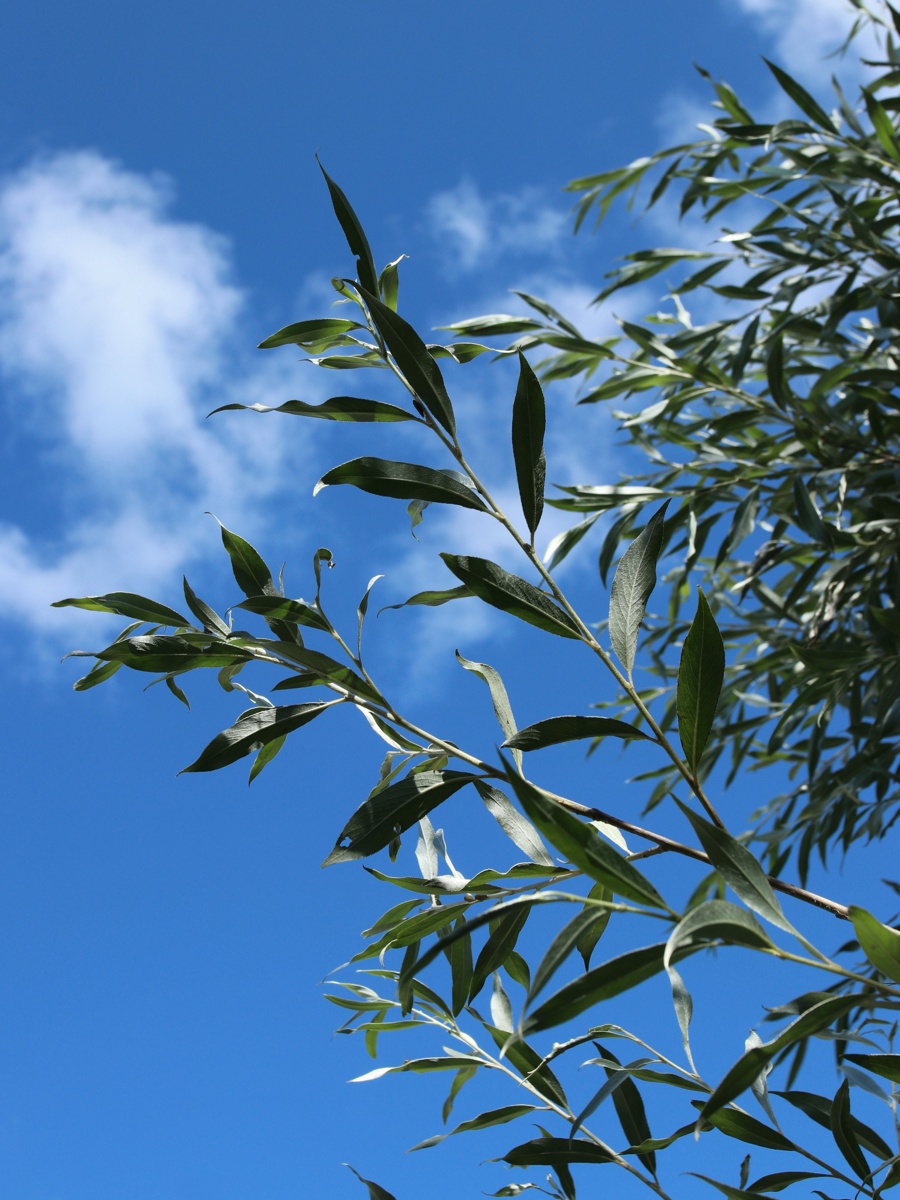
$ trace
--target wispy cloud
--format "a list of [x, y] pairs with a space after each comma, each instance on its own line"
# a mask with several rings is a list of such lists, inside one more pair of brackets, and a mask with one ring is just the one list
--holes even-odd
[[[779, 64], [809, 85], [827, 86], [836, 64], [833, 56], [846, 38], [854, 21], [859, 14], [846, 0], [729, 0], [750, 17], [773, 42], [775, 55]], [[867, 58], [877, 45], [874, 26], [868, 25], [862, 29], [844, 63], [840, 74], [859, 74], [858, 60], [861, 55]]]
[[200, 515], [211, 506], [231, 521], [278, 484], [288, 434], [264, 421], [204, 420], [210, 408], [229, 401], [268, 402], [284, 392], [290, 364], [283, 358], [251, 361], [233, 352], [241, 320], [243, 295], [232, 280], [228, 243], [203, 226], [183, 223], [171, 217], [171, 186], [163, 179], [136, 175], [93, 152], [44, 157], [0, 182], [0, 374], [7, 427], [20, 445], [44, 467], [10, 498], [0, 525], [0, 614], [42, 629], [62, 630], [65, 614], [47, 608], [53, 599], [124, 586], [152, 591], [212, 544]]
[[465, 180], [452, 189], [437, 193], [428, 204], [426, 218], [433, 235], [445, 252], [447, 265], [461, 271], [469, 271], [495, 262], [504, 255], [544, 254], [557, 244], [569, 227], [569, 217], [564, 209], [548, 205], [538, 189], [525, 188], [515, 193], [485, 196], [473, 181]]

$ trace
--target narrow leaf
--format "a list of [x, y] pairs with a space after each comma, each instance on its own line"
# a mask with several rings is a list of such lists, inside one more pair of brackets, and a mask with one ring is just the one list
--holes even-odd
[[258, 596], [262, 594], [275, 596], [279, 594], [267, 565], [253, 546], [243, 538], [229, 530], [219, 522], [223, 544], [229, 556], [236, 582], [248, 598]]
[[[591, 905], [585, 905], [584, 909], [573, 918], [557, 933], [537, 967], [526, 1000], [526, 1006], [530, 1006], [556, 971], [576, 948], [586, 932], [591, 929], [601, 914], [608, 920], [610, 913]], [[611, 893], [604, 889], [606, 895], [611, 899]]]
[[506, 795], [483, 781], [476, 781], [475, 786], [486, 807], [506, 835], [532, 862], [552, 871], [556, 867], [532, 823], [520, 814]]
[[833, 1102], [830, 1117], [831, 1130], [837, 1147], [853, 1171], [862, 1179], [866, 1179], [870, 1173], [870, 1169], [852, 1129], [849, 1096], [849, 1082], [846, 1078], [839, 1087]]
[[702, 591], [698, 587], [698, 609], [683, 646], [678, 675], [676, 698], [679, 734], [689, 768], [696, 777], [701, 757], [711, 730], [723, 682], [725, 658], [722, 638]]
[[512, 444], [519, 494], [526, 523], [533, 541], [543, 511], [546, 465], [543, 443], [545, 430], [545, 408], [543, 392], [540, 384], [528, 362], [519, 352], [519, 378], [513, 406], [512, 425]]
[[462, 1123], [446, 1134], [434, 1136], [412, 1147], [411, 1151], [433, 1147], [447, 1138], [463, 1132], [475, 1131], [506, 1123], [533, 1112], [538, 1111], [537, 1106], [526, 1104], [508, 1105], [481, 1113], [476, 1117]]
[[351, 331], [363, 328], [359, 323], [351, 320], [331, 318], [325, 318], [296, 322], [282, 328], [259, 344], [258, 349], [267, 349], [292, 344], [300, 345], [309, 348], [318, 349], [334, 344], [335, 340]]
[[493, 562], [480, 558], [442, 553], [441, 557], [449, 569], [473, 593], [492, 606], [507, 612], [530, 624], [559, 636], [578, 639], [580, 634], [572, 618], [550, 598], [531, 584], [517, 576], [511, 574]]
[[555, 1169], [575, 1163], [601, 1164], [615, 1161], [610, 1153], [593, 1142], [579, 1138], [557, 1138], [548, 1136], [534, 1139], [512, 1149], [501, 1159], [510, 1165], [519, 1167], [532, 1166], [550, 1167]]
[[233, 725], [216, 736], [207, 746], [196, 760], [180, 773], [217, 770], [278, 739], [310, 722], [335, 702], [326, 702], [280, 707], [251, 709], [241, 715]]
[[362, 457], [337, 466], [325, 474], [315, 486], [314, 495], [330, 485], [349, 484], [371, 494], [407, 500], [418, 500], [434, 503], [453, 504], [480, 511], [488, 511], [480, 498], [457, 472], [372, 457]]
[[394, 1196], [378, 1184], [364, 1178], [349, 1164], [343, 1164], [368, 1188], [369, 1200], [395, 1200]]
[[407, 381], [430, 414], [451, 436], [455, 435], [455, 420], [451, 402], [439, 366], [414, 328], [389, 307], [380, 301], [375, 294], [376, 288], [363, 284], [361, 292], [375, 325]]
[[376, 422], [388, 423], [406, 421], [421, 421], [415, 415], [390, 403], [348, 396], [337, 396], [318, 404], [311, 404], [293, 399], [273, 408], [258, 403], [249, 405], [236, 403], [226, 404], [215, 409], [208, 415], [231, 410], [247, 410], [262, 413], [275, 412], [341, 422], [363, 423]]
[[610, 594], [609, 621], [610, 638], [616, 654], [630, 677], [632, 672], [640, 628], [647, 602], [656, 582], [656, 565], [663, 546], [665, 513], [670, 501], [666, 501], [651, 518], [645, 527], [624, 553], [617, 567]]
[[233, 607], [264, 616], [270, 619], [277, 619], [290, 623], [318, 629], [325, 632], [331, 632], [331, 626], [315, 606], [303, 600], [293, 600], [279, 596], [264, 595], [251, 597]]
[[805, 114], [809, 118], [830, 134], [835, 133], [834, 125], [831, 119], [814, 98], [795, 80], [783, 70], [764, 57], [765, 62], [783, 90]]
[[343, 191], [331, 178], [319, 162], [320, 168], [327, 184], [335, 213], [343, 231], [351, 252], [356, 258], [357, 274], [359, 282], [363, 287], [373, 292], [377, 291], [377, 275], [371, 250], [363, 228]]
[[860, 944], [866, 956], [875, 967], [894, 982], [900, 983], [900, 932], [881, 923], [867, 911], [857, 906], [850, 906], [848, 913]]
[[504, 964], [506, 959], [515, 947], [519, 935], [531, 911], [529, 906], [519, 906], [505, 913], [497, 919], [488, 938], [475, 963], [469, 996], [470, 1003], [475, 999], [489, 976]]
[[144, 622], [173, 627], [190, 627], [190, 622], [180, 614], [169, 607], [135, 594], [126, 592], [114, 592], [103, 595], [64, 599], [53, 603], [51, 607], [74, 607], [87, 610], [117, 614]]
[[843, 1057], [873, 1073], [896, 1083], [900, 1083], [900, 1054], [854, 1054], [850, 1053]]
[[323, 866], [349, 861], [368, 856], [387, 846], [397, 835], [403, 832], [476, 777], [469, 774], [452, 771], [441, 772], [427, 771], [412, 775], [368, 798], [356, 811], [342, 830], [334, 849], [324, 861]]
[[183, 590], [188, 607], [206, 630], [227, 638], [231, 633], [231, 629], [221, 617], [196, 595], [185, 577], [183, 577]]
[[[652, 1136], [640, 1092], [632, 1078], [625, 1075], [618, 1084], [612, 1094], [612, 1100], [624, 1134], [630, 1146], [636, 1146], [643, 1142], [651, 1140]], [[652, 1150], [647, 1152], [638, 1151], [638, 1157], [652, 1174], [656, 1175], [656, 1161], [655, 1154]], [[598, 1047], [603, 1057], [619, 1066], [619, 1060], [608, 1050]], [[621, 1073], [604, 1065], [608, 1081], [614, 1081]]]
[[524, 751], [531, 751], [574, 740], [593, 739], [609, 736], [627, 740], [656, 740], [636, 727], [616, 719], [592, 716], [560, 716], [543, 720], [525, 728], [507, 739], [504, 746]]

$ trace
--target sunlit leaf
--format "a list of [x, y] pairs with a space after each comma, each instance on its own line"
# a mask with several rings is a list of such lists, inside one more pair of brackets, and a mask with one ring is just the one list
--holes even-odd
[[442, 553], [441, 557], [449, 569], [474, 594], [489, 604], [543, 630], [568, 638], [579, 638], [580, 634], [573, 620], [555, 601], [526, 581], [508, 572], [493, 562], [480, 558]]
[[617, 719], [592, 716], [560, 716], [543, 720], [525, 728], [507, 739], [504, 746], [525, 751], [531, 751], [574, 740], [593, 739], [609, 736], [625, 740], [655, 740], [650, 735], [635, 727]]
[[712, 727], [723, 682], [725, 658], [722, 638], [702, 591], [698, 587], [698, 606], [696, 615], [684, 643], [680, 662], [676, 695], [679, 735], [689, 768], [695, 776]]
[[340, 465], [327, 472], [315, 486], [314, 495], [329, 485], [349, 484], [371, 494], [406, 500], [418, 500], [434, 503], [452, 504], [480, 511], [487, 511], [486, 506], [459, 473], [447, 470], [439, 470], [419, 465], [370, 457], [362, 457]]
[[883, 974], [895, 982], [900, 983], [900, 932], [881, 923], [864, 909], [857, 906], [849, 906], [848, 913], [860, 944], [869, 961]]
[[665, 512], [670, 502], [666, 501], [651, 518], [645, 527], [624, 553], [616, 570], [610, 594], [609, 617], [609, 630], [612, 644], [618, 658], [630, 676], [633, 668], [640, 627], [648, 599], [656, 583], [656, 565], [663, 546]]
[[540, 521], [543, 509], [546, 466], [543, 444], [545, 428], [545, 409], [543, 392], [540, 384], [524, 355], [519, 354], [519, 378], [513, 406], [512, 425], [512, 446], [521, 505], [532, 540]]
[[189, 627], [191, 622], [173, 609], [138, 595], [126, 592], [114, 592], [103, 595], [64, 599], [53, 603], [52, 607], [74, 607], [91, 611], [112, 613], [154, 624], [173, 627]]
[[196, 760], [180, 773], [217, 770], [278, 739], [312, 721], [333, 704], [333, 701], [290, 706], [252, 709], [242, 714], [232, 726], [218, 734], [207, 746]]

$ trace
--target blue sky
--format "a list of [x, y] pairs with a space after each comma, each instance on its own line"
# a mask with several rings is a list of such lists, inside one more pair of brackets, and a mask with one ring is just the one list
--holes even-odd
[[[335, 612], [348, 619], [369, 577], [382, 572], [381, 604], [446, 581], [436, 550], [503, 555], [466, 516], [429, 513], [415, 543], [400, 504], [311, 488], [328, 467], [371, 449], [382, 433], [210, 410], [220, 404], [322, 399], [347, 385], [284, 351], [261, 354], [256, 342], [288, 321], [328, 314], [331, 276], [353, 268], [315, 163], [316, 152], [361, 214], [379, 264], [404, 253], [400, 308], [421, 330], [467, 315], [516, 307], [510, 286], [545, 296], [595, 334], [611, 327], [612, 314], [587, 307], [612, 259], [633, 244], [702, 236], [662, 211], [636, 231], [625, 214], [597, 236], [572, 237], [566, 180], [624, 163], [684, 135], [704, 116], [705, 90], [691, 61], [730, 81], [753, 109], [778, 111], [763, 53], [820, 90], [834, 66], [821, 60], [848, 24], [838, 0], [635, 0], [630, 5], [520, 2], [319, 6], [155, 3], [150, 10], [89, 0], [77, 7], [47, 0], [0, 14], [0, 505], [0, 662], [7, 693], [7, 791], [0, 840], [0, 1055], [0, 1193], [21, 1200], [212, 1200], [363, 1195], [342, 1160], [403, 1196], [478, 1194], [508, 1181], [498, 1168], [476, 1168], [500, 1144], [449, 1146], [404, 1158], [402, 1150], [439, 1129], [438, 1091], [409, 1078], [347, 1088], [344, 1081], [370, 1067], [355, 1039], [331, 1037], [339, 1016], [321, 1000], [320, 980], [355, 950], [358, 931], [395, 900], [354, 868], [318, 869], [343, 822], [371, 786], [382, 753], [348, 717], [289, 747], [248, 792], [244, 767], [211, 776], [174, 776], [244, 706], [205, 683], [191, 685], [192, 712], [122, 676], [84, 696], [71, 693], [77, 663], [57, 661], [70, 648], [98, 649], [110, 627], [52, 600], [122, 588], [179, 604], [181, 575], [222, 607], [237, 600], [208, 511], [253, 540], [276, 567], [284, 559], [291, 594], [310, 594], [312, 551], [328, 544], [339, 563], [326, 582]], [[427, 616], [387, 612], [369, 628], [372, 660], [424, 726], [493, 745], [484, 698], [453, 661], [453, 648], [501, 666], [522, 723], [598, 699], [598, 681], [543, 661], [543, 642], [490, 616], [452, 613], [448, 607]], [[448, 375], [477, 457], [501, 494], [514, 494], [504, 432], [514, 382], [507, 367], [480, 363]], [[620, 467], [603, 414], [574, 408], [571, 389], [550, 397], [549, 476], [556, 482], [614, 482]], [[593, 603], [592, 554], [570, 568], [571, 588]], [[555, 760], [575, 787], [595, 788], [597, 776], [570, 757]], [[386, 456], [415, 453], [403, 431], [383, 436]], [[456, 859], [477, 869], [463, 817]], [[610, 757], [598, 767], [617, 781], [630, 767]], [[741, 1039], [758, 1008], [733, 1014]], [[660, 295], [652, 289], [627, 303], [653, 309]]]

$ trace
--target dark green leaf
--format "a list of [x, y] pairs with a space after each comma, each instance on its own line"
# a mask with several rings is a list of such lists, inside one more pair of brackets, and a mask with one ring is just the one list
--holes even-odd
[[383, 607], [379, 612], [415, 605], [438, 606], [455, 599], [473, 597], [474, 593], [467, 587], [463, 585], [452, 589], [436, 590], [427, 590], [415, 594], [401, 604], [388, 605]]
[[853, 1171], [862, 1179], [866, 1179], [870, 1173], [869, 1165], [862, 1152], [853, 1131], [851, 1120], [849, 1094], [849, 1080], [844, 1079], [838, 1089], [833, 1102], [830, 1117], [831, 1130], [837, 1147]]
[[648, 600], [656, 582], [656, 565], [663, 546], [665, 512], [670, 502], [666, 501], [651, 518], [640, 534], [635, 538], [621, 558], [614, 577], [610, 595], [609, 618], [609, 629], [611, 641], [617, 656], [630, 677], [632, 672], [640, 627]]
[[591, 716], [561, 716], [547, 719], [527, 727], [507, 739], [504, 746], [525, 751], [531, 751], [574, 740], [611, 736], [626, 740], [655, 740], [648, 734], [625, 722], [616, 719]]
[[282, 328], [259, 344], [259, 349], [267, 349], [295, 343], [310, 349], [326, 349], [352, 330], [363, 328], [359, 323], [351, 320], [331, 318], [324, 318], [297, 322]]
[[441, 557], [451, 572], [465, 584], [470, 591], [489, 604], [543, 630], [565, 637], [577, 639], [581, 636], [572, 618], [551, 599], [531, 584], [494, 563], [480, 558], [442, 553]]
[[223, 544], [229, 556], [236, 582], [248, 599], [262, 594], [275, 596], [279, 594], [269, 569], [260, 555], [250, 543], [218, 522], [220, 526]]
[[650, 881], [600, 836], [594, 828], [568, 812], [545, 792], [509, 771], [508, 780], [527, 815], [542, 833], [567, 859], [593, 879], [604, 884], [623, 898], [656, 908], [666, 909], [667, 905]]
[[[584, 908], [557, 933], [536, 969], [526, 1001], [526, 1005], [530, 1005], [545, 986], [556, 971], [576, 947], [587, 932], [592, 931], [598, 919], [608, 921], [610, 913], [595, 906], [586, 904]], [[613, 895], [601, 885], [594, 885], [602, 889], [605, 897], [611, 901]]]
[[594, 514], [567, 530], [555, 536], [548, 545], [544, 557], [544, 563], [548, 571], [552, 571], [567, 557], [570, 552], [582, 539], [598, 518], [599, 514]]
[[890, 116], [885, 108], [869, 90], [864, 88], [863, 95], [868, 115], [881, 145], [887, 154], [895, 161], [900, 160], [900, 148]]
[[[473, 971], [473, 959], [471, 937], [459, 936], [448, 948], [448, 955], [451, 971], [451, 1010], [454, 1016], [458, 1015], [467, 1003], [472, 983]], [[460, 914], [453, 929], [462, 933], [466, 923], [465, 914]]]
[[793, 932], [793, 928], [784, 916], [782, 909], [768, 878], [757, 860], [749, 850], [725, 831], [706, 821], [686, 806], [678, 802], [682, 811], [688, 819], [710, 860], [725, 882], [747, 906], [771, 923], [788, 932]]
[[543, 445], [545, 426], [545, 404], [541, 386], [525, 357], [519, 353], [520, 374], [513, 407], [512, 424], [512, 444], [519, 494], [526, 523], [532, 540], [540, 521], [543, 509], [546, 467]]
[[629, 990], [662, 970], [665, 944], [660, 943], [629, 951], [585, 973], [560, 989], [524, 1019], [522, 1026], [523, 1034], [549, 1029], [564, 1023], [605, 1000]]
[[[813, 1121], [826, 1129], [831, 1129], [832, 1101], [828, 1098], [801, 1091], [784, 1091], [773, 1093], [792, 1104]], [[857, 1141], [864, 1147], [883, 1160], [891, 1159], [893, 1152], [886, 1142], [873, 1130], [851, 1115], [849, 1119], [849, 1124]]]
[[173, 627], [190, 627], [190, 622], [174, 610], [166, 606], [138, 595], [126, 592], [113, 592], [106, 595], [64, 599], [53, 603], [52, 607], [74, 607], [87, 610], [117, 614], [144, 622]]
[[804, 113], [808, 117], [831, 135], [835, 132], [834, 124], [828, 115], [808, 92], [795, 80], [783, 70], [768, 60], [763, 58], [767, 65], [783, 90]]
[[85, 691], [107, 680], [119, 670], [123, 664], [120, 660], [112, 662], [100, 662], [96, 665], [84, 676], [78, 679], [73, 685], [73, 689], [77, 691]]
[[350, 1164], [343, 1164], [367, 1187], [369, 1194], [369, 1200], [395, 1200], [394, 1196], [379, 1185], [362, 1177]]
[[206, 646], [198, 645], [179, 636], [146, 635], [115, 642], [93, 656], [105, 661], [118, 662], [133, 669], [161, 674], [203, 667], [219, 668], [250, 661], [251, 654], [237, 645], [216, 641]]
[[[722, 1108], [707, 1117], [702, 1111], [700, 1120], [706, 1120], [725, 1135], [748, 1144], [760, 1146], [769, 1150], [790, 1151], [797, 1147], [778, 1130], [769, 1127], [747, 1114], [732, 1108]], [[703, 1108], [702, 1102], [695, 1099], [692, 1103], [698, 1110]]]
[[880, 1054], [876, 1053], [864, 1054], [854, 1054], [850, 1053], [843, 1056], [848, 1060], [879, 1076], [890, 1080], [896, 1083], [900, 1083], [900, 1054]]
[[585, 970], [589, 969], [593, 950], [605, 930], [611, 916], [611, 911], [590, 903], [591, 900], [600, 900], [608, 903], [613, 900], [613, 892], [600, 883], [595, 883], [589, 892], [584, 911], [593, 913], [593, 922], [588, 924], [577, 940], [576, 947], [583, 960]]
[[702, 591], [698, 587], [698, 609], [683, 646], [679, 668], [676, 696], [679, 734], [689, 768], [696, 778], [701, 758], [711, 730], [723, 682], [725, 657], [722, 638]]
[[476, 960], [469, 992], [469, 1002], [474, 1001], [490, 974], [502, 966], [515, 947], [519, 935], [531, 911], [528, 906], [519, 906], [505, 913], [497, 919], [486, 942]]
[[263, 595], [249, 598], [233, 607], [264, 616], [270, 619], [276, 619], [289, 623], [318, 629], [327, 632], [331, 631], [330, 625], [315, 606], [303, 600], [293, 600], [279, 596]]
[[231, 631], [229, 627], [221, 617], [196, 595], [185, 577], [183, 577], [183, 588], [186, 601], [193, 614], [207, 631], [218, 634], [226, 638], [230, 636]]
[[265, 744], [259, 751], [249, 773], [248, 784], [252, 783], [265, 767], [273, 760], [283, 747], [287, 737], [283, 736]]
[[362, 287], [376, 293], [378, 287], [376, 271], [371, 250], [363, 228], [343, 191], [330, 177], [319, 162], [320, 168], [327, 184], [335, 213], [343, 231], [351, 252], [356, 258], [358, 280]]
[[480, 511], [488, 511], [480, 498], [457, 472], [446, 470], [439, 470], [419, 465], [370, 457], [362, 457], [340, 465], [327, 472], [315, 486], [314, 495], [327, 486], [342, 484], [349, 484], [372, 494], [407, 500], [419, 500], [435, 503], [453, 504]]
[[435, 1146], [447, 1138], [463, 1132], [475, 1131], [507, 1123], [519, 1117], [537, 1111], [536, 1105], [527, 1104], [516, 1104], [502, 1107], [484, 1112], [475, 1117], [458, 1125], [452, 1130], [446, 1134], [434, 1136], [412, 1147], [412, 1151]]
[[242, 714], [232, 726], [218, 734], [206, 747], [198, 758], [181, 772], [205, 772], [219, 769], [278, 739], [312, 721], [335, 702], [331, 702], [267, 708], [254, 708]]
[[293, 643], [277, 641], [268, 643], [267, 648], [270, 652], [276, 654], [311, 671], [319, 680], [335, 684], [352, 696], [361, 697], [374, 703], [383, 705], [385, 701], [378, 691], [366, 680], [349, 667], [324, 654]]
[[579, 1138], [565, 1138], [541, 1137], [522, 1144], [509, 1151], [501, 1160], [518, 1167], [535, 1166], [557, 1168], [575, 1163], [601, 1164], [615, 1161], [609, 1152], [592, 1142]]
[[418, 334], [406, 321], [376, 297], [375, 289], [364, 284], [361, 291], [374, 323], [404, 376], [421, 402], [432, 416], [451, 436], [455, 435], [455, 420], [451, 403], [439, 366]]
[[226, 404], [213, 410], [209, 415], [230, 410], [247, 410], [262, 413], [276, 412], [289, 415], [295, 415], [341, 422], [351, 423], [420, 421], [415, 415], [389, 403], [348, 396], [341, 396], [331, 398], [319, 404], [311, 404], [293, 399], [273, 408], [257, 403], [248, 405], [237, 403]]
[[794, 1184], [812, 1178], [828, 1178], [824, 1173], [799, 1171], [788, 1171], [769, 1174], [753, 1182], [750, 1187], [750, 1191], [757, 1194], [766, 1192], [781, 1191]]
[[428, 771], [412, 775], [371, 796], [355, 812], [343, 829], [334, 848], [322, 865], [325, 866], [369, 856], [388, 845], [393, 839], [475, 778], [469, 774], [452, 771], [441, 772]]
[[[625, 1076], [619, 1081], [615, 1078], [622, 1073], [604, 1065], [608, 1081], [616, 1080], [617, 1085], [612, 1093], [612, 1100], [624, 1134], [630, 1146], [637, 1146], [652, 1139], [651, 1133], [640, 1093], [632, 1078]], [[651, 1150], [637, 1152], [640, 1159], [652, 1174], [656, 1174], [656, 1154]], [[601, 1056], [620, 1066], [619, 1060], [609, 1051], [598, 1045]]]
[[849, 906], [848, 913], [860, 944], [866, 956], [875, 967], [894, 982], [900, 983], [900, 932], [881, 923], [864, 909], [857, 906]]

